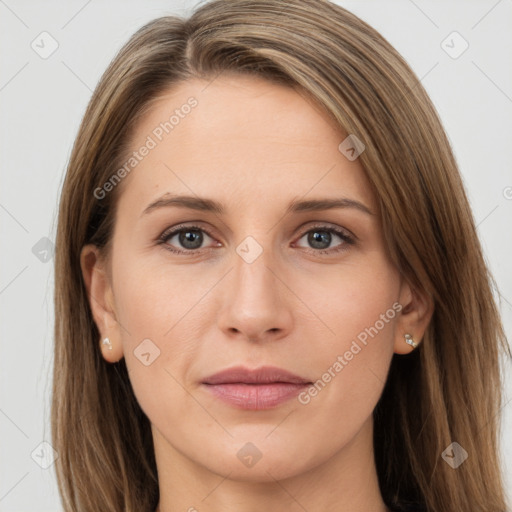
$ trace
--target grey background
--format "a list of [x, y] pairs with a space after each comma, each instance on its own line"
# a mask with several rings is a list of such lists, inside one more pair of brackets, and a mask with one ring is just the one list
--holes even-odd
[[[142, 24], [158, 16], [189, 13], [196, 1], [65, 1], [41, 2], [17, 0], [0, 0], [0, 164], [1, 168], [0, 213], [2, 247], [0, 273], [1, 333], [0, 382], [0, 512], [61, 510], [49, 446], [40, 443], [51, 440], [49, 423], [52, 361], [53, 297], [53, 261], [51, 251], [44, 252], [55, 238], [56, 207], [65, 168], [80, 121], [95, 84], [117, 51]], [[512, 331], [512, 166], [512, 38], [511, 34], [512, 0], [466, 1], [453, 2], [416, 0], [379, 1], [349, 0], [338, 2], [373, 25], [403, 54], [425, 86], [440, 114], [460, 165], [488, 262], [500, 289], [502, 317], [509, 337]], [[502, 449], [507, 488], [512, 488], [512, 435], [512, 405], [511, 364], [507, 363]], [[33, 41], [43, 47], [39, 34], [45, 30], [59, 43], [56, 51], [45, 60], [30, 46]], [[455, 30], [470, 44], [467, 50], [456, 58], [464, 43], [450, 35]], [[50, 40], [46, 38], [45, 49], [50, 48]]]

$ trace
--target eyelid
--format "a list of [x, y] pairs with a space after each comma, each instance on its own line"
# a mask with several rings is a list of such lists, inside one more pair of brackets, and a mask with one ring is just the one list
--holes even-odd
[[167, 228], [159, 235], [158, 239], [162, 239], [166, 238], [172, 234], [175, 234], [182, 230], [188, 229], [193, 230], [193, 229], [198, 230], [204, 231], [206, 234], [212, 238], [214, 238], [210, 231], [206, 227], [202, 226], [200, 221], [196, 223], [196, 221], [188, 221], [190, 222], [181, 223], [171, 226]]
[[[214, 240], [216, 240], [216, 236], [212, 235], [209, 229], [202, 226], [202, 222], [189, 221], [166, 228], [158, 237], [156, 242], [165, 246], [167, 245], [166, 249], [176, 254], [181, 254], [194, 255], [212, 249], [212, 247], [208, 247], [199, 249], [192, 249], [188, 250], [169, 248], [168, 240], [183, 231], [187, 230], [194, 230], [201, 231]], [[297, 241], [314, 229], [322, 230], [333, 233], [341, 238], [344, 243], [340, 245], [353, 245], [360, 239], [349, 230], [344, 227], [332, 224], [328, 222], [314, 221], [312, 226], [309, 222], [302, 226], [301, 233], [296, 239]], [[334, 248], [324, 249], [302, 248], [309, 252], [320, 254], [329, 253], [334, 254], [344, 250]]]
[[[181, 229], [196, 229], [204, 231], [210, 238], [215, 238], [209, 230], [209, 228], [202, 226], [202, 221], [189, 221], [170, 226], [163, 231], [158, 237], [158, 239], [162, 239], [168, 236], [169, 234], [178, 232]], [[360, 239], [353, 232], [345, 227], [339, 226], [328, 222], [316, 221], [309, 221], [299, 228], [302, 232], [301, 237], [310, 230], [316, 228], [327, 228], [344, 231], [349, 236], [356, 240]]]
[[316, 249], [308, 247], [300, 247], [307, 252], [315, 256], [321, 255], [334, 256], [338, 256], [348, 250], [349, 247], [356, 245], [359, 239], [349, 230], [337, 225], [331, 225], [326, 222], [311, 226], [307, 226], [294, 244], [295, 244], [302, 238], [314, 230], [332, 233], [339, 237], [343, 242], [339, 245], [325, 249]]
[[[189, 230], [195, 230], [204, 232], [208, 236], [214, 240], [216, 239], [207, 228], [203, 227], [200, 222], [194, 224], [186, 223], [182, 223], [168, 227], [157, 238], [156, 242], [161, 244], [166, 245], [168, 240], [178, 234], [182, 231]], [[174, 252], [185, 252], [190, 254], [200, 252], [198, 251], [209, 249], [204, 247], [203, 249], [189, 250], [188, 251], [176, 249]]]
[[328, 222], [310, 221], [314, 223], [311, 226], [310, 223], [306, 223], [306, 227], [304, 231], [301, 236], [301, 237], [306, 233], [315, 228], [322, 229], [320, 228], [327, 229], [331, 229], [335, 231], [340, 231], [348, 237], [353, 239], [354, 241], [358, 241], [359, 239], [352, 231], [344, 227], [334, 224]]

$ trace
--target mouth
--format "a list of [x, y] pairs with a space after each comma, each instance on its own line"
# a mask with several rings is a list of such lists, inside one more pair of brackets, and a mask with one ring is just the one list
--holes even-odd
[[274, 408], [288, 401], [297, 395], [313, 382], [280, 368], [267, 366], [252, 370], [240, 366], [225, 370], [208, 377], [202, 381], [203, 387], [209, 392], [226, 403], [236, 408], [248, 410], [262, 410]]

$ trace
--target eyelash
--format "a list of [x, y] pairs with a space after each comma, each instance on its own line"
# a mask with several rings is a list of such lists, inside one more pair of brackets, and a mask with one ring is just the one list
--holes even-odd
[[[202, 227], [194, 225], [179, 225], [174, 228], [164, 231], [157, 240], [158, 244], [163, 246], [167, 250], [176, 254], [184, 254], [191, 255], [197, 253], [203, 249], [198, 249], [180, 250], [173, 248], [167, 243], [173, 236], [182, 232], [193, 231], [200, 231], [207, 234], [210, 238], [215, 239], [207, 230]], [[333, 233], [341, 238], [344, 242], [336, 249], [315, 249], [309, 248], [309, 252], [316, 254], [329, 254], [342, 252], [347, 249], [345, 245], [355, 245], [355, 238], [347, 234], [347, 232], [340, 229], [324, 225], [318, 225], [312, 227], [303, 233], [299, 238], [299, 239], [311, 232], [314, 231]]]

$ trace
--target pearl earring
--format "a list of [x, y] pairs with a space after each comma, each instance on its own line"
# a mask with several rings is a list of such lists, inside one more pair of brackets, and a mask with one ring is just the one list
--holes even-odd
[[413, 337], [409, 334], [405, 334], [404, 336], [405, 340], [406, 343], [410, 345], [414, 348], [415, 348], [419, 345], [411, 338]]
[[106, 346], [108, 350], [112, 350], [112, 344], [107, 336], [105, 339], [104, 337], [102, 344]]

